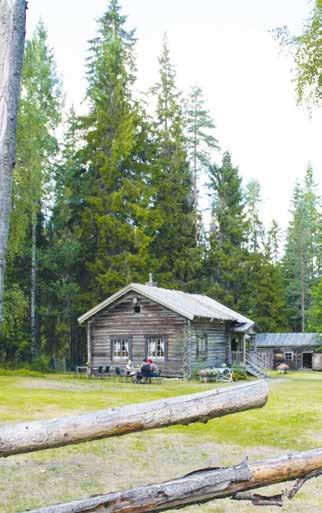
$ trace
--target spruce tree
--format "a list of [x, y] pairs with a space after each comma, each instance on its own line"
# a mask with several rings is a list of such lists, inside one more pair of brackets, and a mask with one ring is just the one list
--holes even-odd
[[303, 185], [297, 183], [295, 187], [292, 202], [291, 220], [288, 227], [285, 254], [283, 260], [283, 265], [286, 289], [287, 306], [292, 325], [293, 331], [300, 331], [304, 332], [306, 328], [306, 312], [311, 303], [311, 289], [317, 281], [320, 275], [321, 269], [321, 215], [319, 211], [319, 199], [317, 195], [311, 166], [309, 166], [306, 172], [304, 183]]
[[248, 234], [247, 233], [248, 244], [247, 244], [250, 251], [255, 252], [259, 252], [262, 248], [264, 241], [264, 227], [260, 217], [261, 191], [259, 182], [253, 179], [248, 182], [246, 189], [245, 198], [247, 226]]
[[211, 165], [209, 169], [209, 188], [212, 207], [212, 224], [209, 239], [209, 245], [206, 263], [206, 285], [208, 294], [231, 307], [245, 311], [245, 305], [243, 301], [244, 290], [246, 286], [247, 267], [247, 253], [245, 248], [247, 232], [247, 226], [245, 218], [245, 208], [240, 176], [237, 168], [233, 166], [230, 154], [226, 151], [223, 156], [222, 165]]
[[135, 42], [134, 31], [126, 30], [126, 17], [121, 14], [118, 0], [112, 0], [106, 12], [98, 22], [98, 35], [91, 43], [88, 64], [88, 86], [87, 97], [89, 104], [89, 114], [82, 119], [82, 128], [85, 134], [85, 146], [83, 152], [84, 164], [87, 170], [85, 181], [84, 210], [82, 216], [80, 229], [82, 246], [86, 248], [85, 265], [87, 273], [83, 283], [90, 304], [104, 298], [131, 281], [146, 279], [147, 272], [150, 267], [149, 256], [150, 237], [148, 233], [150, 193], [148, 187], [148, 169], [146, 153], [149, 139], [143, 114], [133, 96], [133, 86], [135, 78], [134, 48]]
[[152, 90], [156, 101], [156, 109], [154, 127], [154, 135], [155, 155], [152, 168], [153, 208], [158, 224], [152, 246], [153, 255], [159, 260], [158, 281], [164, 286], [174, 287], [191, 290], [198, 288], [197, 276], [200, 265], [200, 251], [197, 247], [195, 236], [195, 222], [196, 216], [193, 203], [192, 192], [192, 182], [184, 133], [184, 121], [180, 97], [175, 81], [175, 71], [170, 59], [167, 37], [165, 35], [161, 55], [159, 59], [160, 68], [159, 80]]
[[79, 146], [80, 134], [77, 118], [72, 108], [66, 122], [66, 128], [61, 149], [61, 156], [55, 167], [55, 181], [54, 202], [52, 214], [46, 226], [46, 236], [48, 243], [42, 255], [43, 284], [41, 316], [43, 323], [43, 329], [44, 349], [46, 353], [60, 357], [66, 357], [73, 363], [81, 363], [81, 349], [82, 341], [78, 327], [77, 318], [87, 305], [82, 303], [80, 294], [84, 264], [83, 257], [86, 253], [86, 248], [82, 248], [79, 238], [80, 222], [83, 210], [84, 186], [84, 178], [86, 171], [82, 164], [82, 157]]

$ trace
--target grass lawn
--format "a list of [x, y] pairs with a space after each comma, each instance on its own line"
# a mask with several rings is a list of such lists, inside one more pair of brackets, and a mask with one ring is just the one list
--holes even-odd
[[[236, 464], [248, 455], [251, 461], [272, 457], [283, 453], [322, 446], [322, 373], [298, 372], [284, 376], [274, 375], [270, 382], [270, 394], [268, 403], [263, 409], [240, 413], [211, 421], [207, 425], [195, 424], [188, 427], [175, 427], [82, 444], [23, 455], [19, 455], [0, 460], [0, 513], [13, 513], [96, 494], [177, 477], [197, 468]], [[206, 390], [215, 386], [190, 382], [166, 381], [160, 385], [136, 385], [104, 380], [75, 379], [67, 376], [50, 375], [41, 377], [0, 376], [0, 422], [14, 422], [27, 419], [51, 418], [63, 415]], [[322, 513], [322, 477], [306, 484], [299, 494], [284, 506], [283, 511], [294, 513], [300, 512]], [[218, 500], [201, 506], [189, 506], [182, 510], [188, 513], [263, 513], [263, 508], [228, 500]], [[264, 509], [267, 513], [281, 510], [270, 506]], [[272, 491], [285, 490], [285, 485], [272, 487]]]

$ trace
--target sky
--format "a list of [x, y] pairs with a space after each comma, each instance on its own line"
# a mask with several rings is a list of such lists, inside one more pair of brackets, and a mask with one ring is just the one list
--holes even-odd
[[[127, 28], [137, 28], [138, 91], [146, 91], [158, 78], [158, 61], [163, 35], [167, 31], [172, 61], [176, 68], [178, 86], [186, 95], [193, 84], [202, 87], [208, 107], [216, 125], [216, 135], [222, 151], [230, 150], [234, 164], [238, 166], [245, 185], [252, 178], [260, 182], [262, 189], [262, 215], [267, 226], [274, 217], [285, 230], [289, 217], [290, 198], [295, 181], [303, 179], [308, 162], [312, 164], [317, 182], [322, 186], [322, 165], [320, 136], [322, 125], [321, 112], [314, 111], [311, 119], [305, 110], [296, 106], [291, 58], [280, 50], [271, 33], [271, 29], [285, 25], [294, 33], [299, 33], [310, 11], [310, 2], [305, 0], [121, 0], [124, 14], [128, 15]], [[108, 4], [107, 0], [29, 0], [27, 15], [27, 37], [30, 37], [40, 17], [47, 27], [49, 42], [54, 51], [59, 73], [62, 76], [67, 106], [74, 104], [76, 110], [84, 109], [85, 88], [85, 62], [89, 40], [95, 35], [97, 18], [103, 14]], [[214, 155], [215, 162], [220, 162], [221, 152]]]

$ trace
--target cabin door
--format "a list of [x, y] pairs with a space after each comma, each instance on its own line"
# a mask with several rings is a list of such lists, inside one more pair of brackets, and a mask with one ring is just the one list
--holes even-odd
[[303, 368], [308, 369], [312, 369], [312, 353], [308, 352], [303, 352]]
[[239, 334], [235, 334], [231, 336], [230, 347], [230, 364], [234, 365], [234, 366], [238, 367], [242, 364], [243, 360], [243, 347], [244, 343], [243, 336]]

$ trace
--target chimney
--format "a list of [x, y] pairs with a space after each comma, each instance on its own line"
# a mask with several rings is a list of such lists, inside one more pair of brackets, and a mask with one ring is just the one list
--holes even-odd
[[149, 273], [149, 281], [145, 283], [147, 284], [145, 285], [157, 287], [158, 283], [157, 285], [157, 282], [154, 282], [153, 279], [153, 274], [151, 273]]

